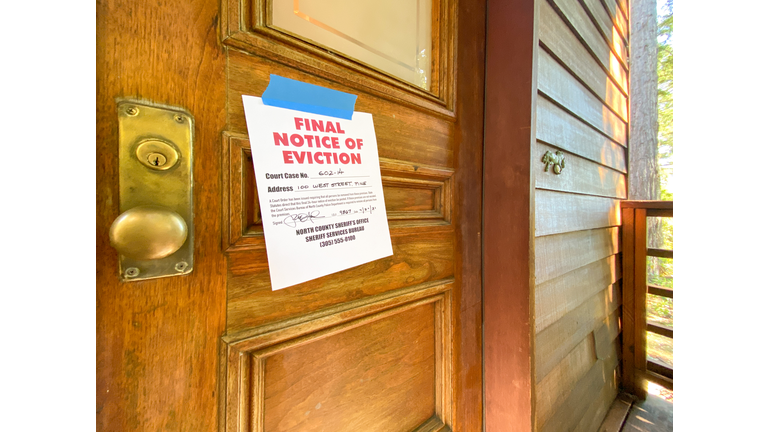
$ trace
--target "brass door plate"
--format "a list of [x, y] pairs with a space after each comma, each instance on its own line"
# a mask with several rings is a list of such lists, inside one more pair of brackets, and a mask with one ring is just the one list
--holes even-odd
[[194, 233], [193, 192], [193, 178], [192, 173], [193, 155], [194, 119], [189, 113], [181, 109], [129, 100], [122, 100], [117, 102], [118, 112], [119, 154], [119, 185], [120, 213], [139, 206], [159, 206], [177, 213], [183, 218], [187, 226], [187, 238], [181, 248], [165, 258], [150, 260], [137, 260], [120, 255], [120, 276], [122, 281], [132, 281], [188, 274], [193, 270]]

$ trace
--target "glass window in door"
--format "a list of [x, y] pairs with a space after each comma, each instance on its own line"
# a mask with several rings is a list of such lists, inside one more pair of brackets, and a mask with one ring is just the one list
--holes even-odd
[[334, 50], [424, 89], [430, 90], [432, 30], [432, 0], [273, 0], [271, 7], [271, 25], [301, 38]]

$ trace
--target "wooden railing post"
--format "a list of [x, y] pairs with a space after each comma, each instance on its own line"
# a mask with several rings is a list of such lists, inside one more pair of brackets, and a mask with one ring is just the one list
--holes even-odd
[[621, 380], [623, 388], [632, 394], [636, 394], [634, 374], [635, 368], [635, 324], [634, 267], [635, 263], [633, 256], [635, 237], [635, 216], [633, 208], [621, 208], [622, 225], [621, 236], [623, 269], [622, 270], [622, 333], [622, 375]]
[[645, 379], [648, 379], [670, 389], [672, 388], [672, 368], [647, 360], [647, 330], [672, 339], [672, 329], [665, 326], [647, 324], [647, 296], [649, 292], [663, 297], [672, 298], [672, 289], [648, 284], [647, 271], [647, 259], [649, 255], [671, 259], [673, 255], [672, 250], [660, 249], [648, 249], [647, 244], [647, 217], [672, 217], [672, 201], [623, 201], [621, 205], [622, 226], [621, 231], [622, 268], [623, 272], [622, 281], [622, 371], [621, 384], [624, 389], [642, 399], [646, 397]]
[[644, 383], [645, 373], [647, 369], [647, 336], [646, 329], [647, 275], [647, 258], [646, 254], [647, 242], [646, 228], [647, 224], [646, 209], [637, 207], [634, 211], [634, 249], [633, 253], [634, 265], [633, 284], [634, 290], [633, 294], [634, 298], [634, 369], [633, 378], [635, 395], [644, 400], [646, 396], [646, 389]]

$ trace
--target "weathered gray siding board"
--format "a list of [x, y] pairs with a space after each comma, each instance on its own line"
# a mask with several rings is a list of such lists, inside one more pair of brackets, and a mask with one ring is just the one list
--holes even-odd
[[591, 160], [624, 173], [627, 173], [626, 156], [626, 149], [562, 109], [539, 94], [537, 102], [537, 139], [546, 143]]
[[580, 341], [595, 329], [620, 306], [620, 292], [617, 284], [596, 294], [572, 311], [565, 315], [558, 321], [536, 334], [535, 358], [537, 382], [550, 373], [571, 350], [577, 346]]
[[577, 80], [545, 51], [539, 47], [538, 65], [539, 69], [538, 89], [551, 99], [561, 105], [617, 142], [626, 145], [627, 133], [627, 123]]
[[616, 266], [616, 256], [613, 255], [591, 263], [560, 276], [539, 284], [535, 288], [535, 331], [538, 333], [570, 312], [597, 293], [617, 283], [620, 278], [621, 269]]
[[[618, 347], [621, 276], [619, 249], [620, 200], [626, 199], [628, 95], [626, 18], [615, 0], [539, 0], [538, 86], [535, 151], [533, 163], [535, 175], [535, 289], [534, 298], [536, 430], [548, 432], [574, 431], [595, 432], [617, 394]], [[565, 156], [565, 166], [560, 174], [545, 170], [541, 159], [545, 152], [559, 152]]]
[[556, 408], [563, 404], [568, 395], [573, 389], [577, 382], [587, 374], [597, 360], [593, 337], [587, 336], [572, 350], [566, 356], [552, 371], [540, 380], [536, 386], [536, 415], [538, 419], [545, 420], [551, 417]]
[[549, 3], [542, 2], [540, 12], [540, 28], [539, 32], [540, 42], [544, 45], [577, 76], [599, 97], [616, 112], [623, 112], [626, 117], [627, 107], [626, 89], [621, 89], [600, 63], [595, 60], [581, 42], [565, 24]]
[[561, 432], [574, 430], [581, 420], [586, 414], [595, 400], [599, 398], [605, 386], [615, 386], [614, 373], [618, 364], [618, 355], [614, 355], [604, 360], [597, 360], [586, 374], [578, 381], [562, 403], [548, 419], [543, 419], [539, 424], [539, 432]]
[[[613, 342], [620, 333], [618, 315], [616, 320], [610, 319], [600, 324], [593, 332], [595, 343], [595, 348], [597, 359], [606, 359], [612, 355], [612, 350], [614, 349]], [[616, 292], [621, 296], [621, 291], [620, 287], [614, 287]], [[618, 299], [619, 303], [621, 303], [621, 299]]]
[[627, 20], [629, 17], [628, 3], [627, 0], [617, 0], [618, 5], [621, 12]]
[[[536, 188], [563, 192], [569, 192], [599, 196], [626, 199], [626, 176], [622, 173], [569, 153], [564, 153], [566, 167], [559, 174], [555, 174], [550, 166], [548, 171], [544, 172], [545, 164], [542, 161], [535, 173], [535, 182]], [[548, 151], [554, 154], [560, 149], [537, 141], [536, 146], [536, 155], [543, 155]]]
[[621, 38], [618, 31], [614, 32], [614, 26], [612, 20], [612, 18], [602, 4], [601, 0], [584, 0], [587, 12], [598, 24], [598, 29], [608, 44], [609, 44], [617, 53], [620, 49], [625, 59], [629, 57], [627, 48], [625, 44], [625, 40]]
[[[614, 377], [613, 372], [618, 368], [618, 360], [614, 364], [612, 360], [619, 357], [615, 356], [604, 360], [604, 367], [603, 386], [599, 394], [595, 397], [583, 416], [575, 428], [573, 432], [596, 432], [600, 426], [618, 393], [618, 384]], [[611, 348], [615, 354], [619, 351], [616, 344], [612, 344]], [[613, 365], [613, 370], [610, 369]]]
[[608, 198], [585, 195], [580, 195], [537, 189], [535, 193], [535, 233], [536, 237], [569, 232], [598, 228], [619, 226], [620, 221], [619, 200]]
[[607, 10], [612, 20], [615, 27], [619, 33], [623, 38], [626, 42], [628, 40], [627, 35], [628, 37], [627, 29], [628, 31], [628, 20], [622, 13], [618, 11], [618, 6], [616, 2], [612, 0], [602, 0], [602, 3]]
[[613, 70], [611, 64], [611, 52], [620, 63], [618, 66], [626, 73], [627, 67], [627, 57], [621, 52], [614, 52], [593, 24], [587, 13], [578, 1], [568, 0], [550, 0], [556, 8], [560, 10], [566, 18], [590, 49], [609, 70]]
[[535, 238], [535, 276], [537, 285], [565, 274], [601, 259], [613, 256], [619, 252], [619, 228], [605, 228], [573, 232], [557, 235]]
[[[605, 351], [607, 355], [603, 357], [596, 357], [595, 332], [589, 333], [543, 378], [536, 384], [536, 405], [537, 431], [554, 418], [553, 423], [563, 426], [563, 422], [580, 422], [562, 430], [576, 429], [594, 432], [600, 423], [592, 417], [601, 415], [597, 412], [601, 410], [603, 417], [614, 400], [605, 394], [612, 391], [614, 398], [617, 384], [612, 372], [618, 368], [618, 310], [599, 323], [598, 329], [606, 329], [605, 337], [611, 338]], [[603, 388], [586, 410], [587, 421], [583, 417], [579, 421], [579, 415], [573, 416], [567, 411], [574, 408], [573, 403], [575, 399], [574, 394], [583, 395], [585, 386], [591, 386], [595, 393], [601, 384]], [[602, 378], [596, 376], [594, 371], [596, 364], [606, 373]], [[585, 423], [597, 422], [593, 429], [584, 429]]]

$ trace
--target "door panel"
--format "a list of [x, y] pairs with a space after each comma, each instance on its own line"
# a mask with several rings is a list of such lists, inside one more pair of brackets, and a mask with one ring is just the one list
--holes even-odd
[[419, 430], [425, 431], [440, 430], [451, 416], [451, 347], [450, 292], [454, 285], [437, 283], [415, 289], [400, 290], [393, 295], [374, 300], [366, 299], [319, 311], [289, 322], [275, 323], [223, 338], [226, 345], [227, 399], [226, 430], [293, 430], [302, 431], [325, 430]]
[[[98, 161], [103, 168], [98, 177], [98, 355], [97, 422], [100, 430], [282, 431], [286, 430], [479, 431], [482, 423], [480, 252], [480, 210], [482, 159], [484, 1], [434, 1], [432, 61], [429, 90], [269, 27], [265, 15], [267, 3], [253, 0], [170, 2], [127, 2], [112, 0], [98, 4]], [[250, 150], [241, 95], [262, 95], [272, 73], [358, 95], [356, 110], [373, 113], [394, 255], [279, 291], [272, 291], [253, 175]], [[118, 283], [115, 251], [109, 247], [106, 232], [117, 214], [115, 98], [134, 98], [186, 108], [195, 118], [195, 270], [189, 276], [133, 283]]]
[[[455, 285], [455, 226], [452, 221], [455, 132], [455, 112], [446, 110], [455, 86], [447, 84], [439, 96], [416, 89], [389, 88], [387, 93], [370, 90], [369, 85], [390, 78], [371, 69], [362, 86], [349, 78], [359, 79], [359, 72], [320, 75], [305, 64], [285, 64], [285, 59], [303, 60], [296, 45], [306, 54], [317, 50], [310, 44], [296, 40], [287, 54], [247, 44], [244, 52], [228, 50], [228, 128], [223, 145], [238, 155], [225, 169], [229, 174], [229, 220], [237, 224], [228, 230], [241, 235], [228, 245], [227, 349], [230, 361], [226, 364], [227, 396], [227, 431], [339, 430], [430, 431], [450, 426], [453, 421], [450, 402], [451, 374], [451, 344], [442, 342], [449, 339], [451, 309], [446, 304]], [[248, 167], [249, 146], [241, 95], [261, 95], [268, 85], [270, 73], [359, 95], [354, 109], [372, 113], [377, 136], [394, 255], [278, 291], [271, 290], [262, 229], [256, 219], [247, 217], [252, 206], [245, 197], [256, 196]], [[436, 285], [443, 294], [429, 307], [403, 304], [404, 312], [378, 311], [383, 307], [411, 302], [435, 291]], [[240, 28], [234, 35], [235, 39], [281, 42], [274, 31], [262, 27], [263, 34]], [[278, 331], [290, 335], [255, 349], [251, 347], [254, 335]], [[423, 106], [414, 106], [406, 101], [416, 94]], [[336, 62], [316, 58], [330, 71]]]

